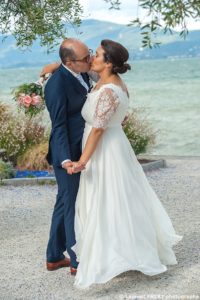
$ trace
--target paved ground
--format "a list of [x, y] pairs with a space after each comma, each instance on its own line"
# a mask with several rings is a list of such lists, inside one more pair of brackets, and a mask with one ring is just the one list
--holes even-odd
[[168, 271], [160, 275], [149, 277], [134, 271], [124, 273], [103, 285], [96, 285], [88, 290], [77, 290], [73, 285], [73, 278], [69, 273], [69, 269], [61, 269], [55, 272], [49, 272], [44, 268], [46, 247], [49, 231], [50, 222], [56, 191], [56, 186], [52, 186], [0, 187], [0, 271], [0, 300], [26, 299], [43, 300], [59, 299], [63, 300], [84, 299], [90, 300], [99, 299], [163, 299], [197, 299], [200, 294], [200, 263], [199, 259], [200, 239], [200, 159], [194, 158], [192, 159], [167, 159], [167, 169], [162, 169], [148, 173], [147, 176], [171, 218], [177, 233], [184, 236], [183, 240], [174, 247], [179, 265], [169, 267]]

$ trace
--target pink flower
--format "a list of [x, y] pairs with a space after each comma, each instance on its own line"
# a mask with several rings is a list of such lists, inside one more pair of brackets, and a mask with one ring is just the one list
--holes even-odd
[[34, 95], [36, 96], [32, 96], [32, 100], [31, 104], [36, 106], [36, 105], [40, 104], [42, 99], [41, 98], [39, 95]]
[[24, 98], [25, 94], [24, 93], [20, 93], [18, 99], [17, 100], [19, 104], [24, 104]]
[[32, 99], [29, 95], [25, 95], [23, 98], [23, 102], [24, 106], [29, 107], [31, 105]]

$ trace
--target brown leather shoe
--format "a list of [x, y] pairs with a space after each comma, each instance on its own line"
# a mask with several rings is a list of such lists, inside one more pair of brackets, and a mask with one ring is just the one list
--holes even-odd
[[71, 275], [75, 276], [77, 272], [77, 269], [76, 268], [70, 267], [70, 269]]
[[46, 266], [48, 271], [53, 271], [59, 269], [59, 268], [68, 267], [70, 266], [70, 259], [68, 258], [64, 258], [64, 259], [57, 262], [46, 262]]

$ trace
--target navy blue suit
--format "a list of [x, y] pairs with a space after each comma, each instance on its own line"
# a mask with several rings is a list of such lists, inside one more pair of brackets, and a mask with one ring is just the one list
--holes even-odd
[[[76, 254], [70, 249], [75, 243], [74, 223], [75, 207], [75, 202], [79, 185], [80, 173], [68, 175], [66, 170], [61, 167], [61, 163], [66, 159], [69, 159], [73, 161], [78, 161], [81, 155], [81, 145], [85, 122], [81, 115], [81, 110], [85, 102], [87, 94], [85, 87], [65, 68], [61, 65], [48, 81], [45, 88], [45, 99], [47, 108], [49, 112], [52, 124], [52, 129], [49, 142], [49, 150], [47, 156], [49, 164], [53, 165], [58, 186], [58, 192], [56, 201], [53, 212], [49, 240], [47, 248], [47, 262], [55, 262], [64, 258], [63, 252], [67, 250], [71, 260], [71, 267], [77, 267]], [[82, 74], [82, 76], [90, 89], [88, 74]]]

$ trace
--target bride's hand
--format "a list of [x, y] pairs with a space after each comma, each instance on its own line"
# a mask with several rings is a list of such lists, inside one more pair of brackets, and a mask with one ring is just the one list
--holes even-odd
[[57, 70], [60, 65], [60, 63], [52, 63], [50, 64], [49, 64], [43, 67], [43, 68], [40, 74], [40, 78], [41, 77], [46, 75], [44, 74], [53, 73]]
[[78, 162], [73, 162], [73, 166], [72, 169], [73, 173], [78, 173], [85, 169], [85, 165], [86, 167], [85, 163], [84, 163], [79, 160]]

